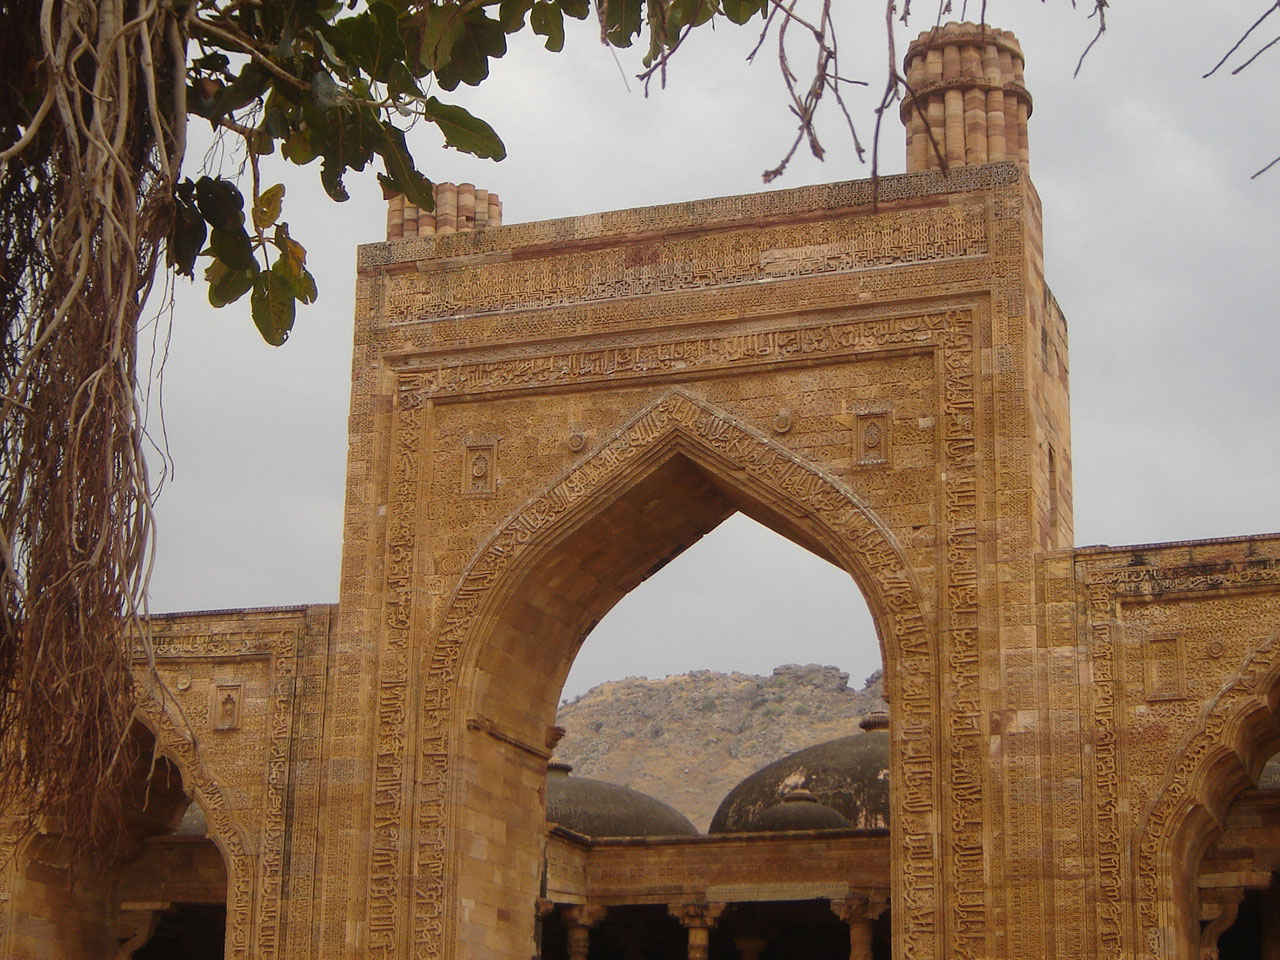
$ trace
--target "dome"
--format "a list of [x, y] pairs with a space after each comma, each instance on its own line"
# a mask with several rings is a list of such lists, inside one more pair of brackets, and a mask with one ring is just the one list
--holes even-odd
[[847, 829], [852, 825], [848, 819], [835, 810], [819, 802], [809, 790], [798, 788], [787, 792], [779, 802], [763, 810], [748, 822], [745, 829], [751, 831], [769, 831]]
[[553, 762], [549, 766], [547, 782], [547, 819], [578, 833], [594, 837], [678, 836], [699, 834], [693, 824], [675, 809], [655, 798], [623, 786], [589, 778], [569, 776], [570, 766]]
[[[861, 722], [865, 732], [835, 739], [803, 749], [767, 765], [744, 779], [724, 798], [711, 821], [709, 833], [718, 833], [770, 828], [754, 826], [771, 807], [784, 806], [777, 801], [791, 788], [802, 786], [812, 793], [818, 804], [829, 808], [844, 818], [848, 826], [864, 829], [887, 829], [889, 825], [889, 737], [887, 717], [880, 713]], [[812, 829], [817, 827], [807, 825], [796, 829]]]

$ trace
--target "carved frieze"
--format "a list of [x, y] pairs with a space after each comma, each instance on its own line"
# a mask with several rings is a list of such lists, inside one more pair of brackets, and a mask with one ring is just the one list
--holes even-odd
[[987, 212], [982, 202], [963, 205], [887, 212], [875, 217], [830, 218], [820, 221], [707, 232], [692, 236], [678, 234], [659, 240], [656, 255], [635, 259], [625, 243], [574, 252], [572, 258], [495, 259], [444, 271], [408, 272], [388, 275], [383, 296], [384, 322], [395, 323], [430, 321], [448, 317], [620, 300], [675, 291], [702, 290], [982, 255], [988, 253]]
[[418, 405], [427, 400], [583, 385], [698, 373], [710, 374], [732, 369], [790, 362], [842, 358], [877, 349], [928, 346], [956, 317], [956, 310], [925, 314], [778, 326], [774, 328], [654, 341], [650, 339], [623, 345], [585, 342], [570, 350], [514, 356], [494, 355], [492, 359], [458, 359], [447, 356], [404, 359], [398, 387], [404, 405]]

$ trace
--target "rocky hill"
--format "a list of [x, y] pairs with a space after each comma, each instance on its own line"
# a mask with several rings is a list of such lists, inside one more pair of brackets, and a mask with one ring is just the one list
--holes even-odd
[[789, 664], [775, 668], [770, 676], [702, 671], [653, 679], [634, 677], [602, 684], [561, 706], [557, 722], [567, 731], [555, 752], [555, 759], [573, 764], [574, 774], [623, 784], [666, 801], [691, 819], [704, 832], [719, 802], [740, 780], [771, 761], [812, 744], [858, 732], [858, 722], [865, 714], [884, 709], [882, 677], [878, 671], [858, 691], [848, 686], [848, 674], [832, 666]]

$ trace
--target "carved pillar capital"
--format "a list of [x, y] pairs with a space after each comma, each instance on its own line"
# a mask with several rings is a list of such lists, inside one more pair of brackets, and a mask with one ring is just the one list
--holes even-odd
[[688, 944], [687, 951], [688, 960], [707, 960], [710, 934], [726, 907], [724, 903], [704, 903], [691, 903], [669, 904], [669, 913], [687, 929]]
[[1202, 930], [1199, 953], [1200, 960], [1219, 960], [1218, 940], [1222, 933], [1234, 923], [1244, 894], [1244, 889], [1226, 891], [1221, 900], [1221, 912], [1207, 923]]
[[845, 900], [829, 900], [829, 907], [839, 920], [848, 923], [858, 920], [875, 920], [887, 910], [889, 905], [888, 891], [868, 890], [852, 892]]
[[681, 903], [668, 905], [670, 914], [683, 926], [687, 928], [695, 928], [699, 927], [709, 929], [714, 928], [726, 907], [725, 903], [704, 902], [700, 903]]
[[602, 906], [586, 904], [578, 904], [565, 907], [562, 912], [567, 929], [568, 951], [569, 960], [587, 960], [589, 952], [590, 930], [604, 918], [608, 909]]
[[593, 904], [576, 904], [563, 907], [562, 913], [566, 924], [571, 927], [583, 927], [589, 929], [598, 925], [605, 918], [607, 911], [607, 907]]
[[856, 891], [844, 900], [829, 900], [830, 909], [837, 917], [848, 925], [850, 946], [849, 960], [872, 960], [873, 922], [889, 907], [887, 891], [866, 891]]

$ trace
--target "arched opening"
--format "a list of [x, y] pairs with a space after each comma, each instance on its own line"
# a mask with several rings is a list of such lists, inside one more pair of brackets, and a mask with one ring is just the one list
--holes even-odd
[[1280, 906], [1274, 879], [1280, 864], [1280, 763], [1268, 773], [1266, 761], [1280, 750], [1280, 638], [1272, 637], [1260, 643], [1235, 676], [1203, 709], [1197, 726], [1170, 758], [1164, 781], [1145, 818], [1138, 845], [1137, 915], [1143, 958], [1169, 957], [1202, 960], [1277, 960], [1280, 956], [1280, 929], [1267, 905]]
[[555, 760], [571, 765], [573, 775], [621, 784], [669, 803], [705, 833], [722, 799], [745, 778], [791, 752], [859, 732], [859, 720], [884, 709], [880, 648], [865, 600], [846, 572], [739, 513], [735, 513], [623, 598], [587, 636], [570, 671], [556, 721], [566, 732], [555, 748]]
[[[839, 484], [739, 425], [715, 421], [686, 398], [676, 398], [688, 408], [675, 429], [654, 430], [628, 446], [625, 464], [605, 464], [585, 487], [572, 475], [529, 507], [541, 520], [516, 517], [479, 555], [445, 615], [446, 632], [432, 659], [441, 663], [452, 630], [459, 646], [457, 699], [462, 729], [456, 731], [459, 755], [449, 786], [454, 858], [449, 866], [457, 878], [453, 925], [462, 955], [534, 952], [532, 903], [538, 895], [545, 841], [545, 773], [560, 692], [581, 643], [600, 618], [628, 591], [732, 514], [739, 511], [848, 572], [862, 590], [876, 622], [891, 700], [905, 677], [912, 686], [914, 708], [936, 715], [936, 685], [917, 588], [898, 547], [870, 513]], [[916, 778], [924, 792], [906, 808], [922, 832], [931, 832], [936, 784]], [[935, 722], [907, 723], [908, 736], [921, 736], [920, 755], [933, 754]], [[432, 811], [430, 783], [418, 782], [419, 810]], [[897, 885], [924, 878], [936, 867], [925, 862], [913, 877], [894, 876]], [[927, 928], [935, 925], [926, 910], [913, 918]], [[913, 626], [920, 627], [914, 643], [902, 643]]]
[[1241, 792], [1231, 804], [1200, 861], [1196, 875], [1201, 928], [1201, 958], [1210, 957], [1216, 948], [1218, 960], [1280, 960], [1280, 755], [1273, 755], [1258, 777], [1258, 781]]
[[43, 833], [33, 837], [26, 849], [21, 873], [13, 888], [14, 943], [19, 955], [100, 956], [114, 960], [222, 957], [224, 953], [228, 872], [222, 854], [210, 836], [202, 808], [193, 801], [178, 765], [160, 751], [151, 729], [136, 722], [129, 734], [133, 741], [127, 753], [135, 759], [120, 802], [121, 834], [107, 866], [90, 866], [82, 851], [58, 834]]

